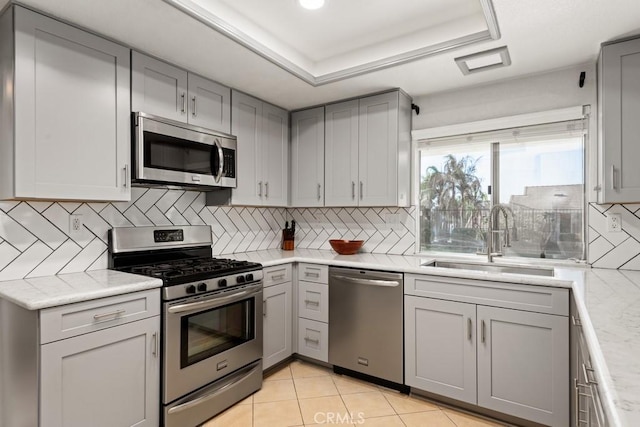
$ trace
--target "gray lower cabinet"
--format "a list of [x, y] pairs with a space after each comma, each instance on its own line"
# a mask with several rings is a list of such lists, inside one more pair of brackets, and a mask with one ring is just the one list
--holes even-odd
[[571, 372], [572, 418], [571, 427], [604, 427], [609, 425], [603, 406], [589, 351], [582, 328], [582, 324], [574, 301], [572, 299], [571, 312], [572, 323], [571, 334]]
[[160, 411], [160, 356], [159, 352], [160, 314], [160, 289], [152, 289], [43, 309], [38, 311], [29, 310], [0, 298], [0, 341], [2, 345], [0, 359], [0, 387], [3, 391], [0, 401], [0, 427], [158, 427]]
[[569, 420], [569, 385], [567, 380], [569, 375], [569, 341], [568, 322], [566, 317], [492, 307], [477, 306], [478, 362], [478, 405], [493, 410], [551, 426], [565, 426]]
[[263, 334], [263, 369], [266, 369], [287, 358], [292, 355], [292, 333], [291, 329], [292, 321], [292, 281], [278, 284], [264, 288], [263, 293]]
[[566, 426], [570, 423], [568, 290], [564, 289], [432, 276], [405, 274], [405, 383], [413, 388], [474, 405], [478, 407], [549, 426]]
[[41, 404], [40, 427], [86, 426], [99, 427], [127, 426], [154, 427], [158, 425], [159, 411], [159, 393], [158, 316], [48, 344], [41, 346], [41, 378], [40, 382]]
[[407, 335], [405, 357], [405, 365], [406, 385], [469, 403], [476, 404], [476, 334], [474, 329], [476, 316], [476, 305], [472, 304], [411, 296], [405, 296], [405, 331]]

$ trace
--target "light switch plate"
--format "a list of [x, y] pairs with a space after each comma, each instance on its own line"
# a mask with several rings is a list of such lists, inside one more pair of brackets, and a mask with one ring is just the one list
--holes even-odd
[[607, 227], [609, 232], [622, 232], [621, 215], [620, 213], [607, 213]]

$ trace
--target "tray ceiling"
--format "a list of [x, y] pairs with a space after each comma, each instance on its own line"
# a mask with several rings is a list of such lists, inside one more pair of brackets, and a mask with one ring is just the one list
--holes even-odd
[[390, 0], [328, 0], [323, 8], [311, 11], [301, 8], [295, 0], [165, 0], [165, 1], [314, 86], [328, 83], [407, 62], [475, 43], [500, 38], [491, 0], [403, 0], [400, 7], [390, 7]]

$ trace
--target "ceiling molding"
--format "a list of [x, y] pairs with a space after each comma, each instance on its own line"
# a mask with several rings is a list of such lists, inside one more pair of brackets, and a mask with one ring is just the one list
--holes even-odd
[[496, 40], [500, 38], [500, 32], [493, 5], [491, 0], [479, 0], [487, 26], [486, 30], [460, 37], [444, 42], [413, 50], [330, 73], [315, 75], [286, 58], [222, 19], [190, 0], [163, 0], [167, 3], [234, 41], [314, 87], [320, 86], [410, 62], [481, 42]]

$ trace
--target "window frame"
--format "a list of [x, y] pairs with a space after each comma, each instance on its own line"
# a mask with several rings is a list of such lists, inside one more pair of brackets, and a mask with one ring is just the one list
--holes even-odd
[[[588, 165], [591, 129], [590, 112], [590, 104], [562, 109], [499, 118], [440, 127], [417, 130], [412, 132], [413, 148], [413, 173], [412, 181], [414, 185], [413, 198], [415, 209], [415, 255], [435, 255], [452, 257], [467, 257], [477, 259], [477, 254], [436, 251], [421, 251], [421, 220], [420, 197], [421, 169], [420, 164], [421, 152], [425, 147], [425, 141], [437, 139], [460, 138], [478, 134], [507, 131], [517, 128], [524, 128], [561, 122], [582, 121], [582, 148], [583, 152], [582, 165], [582, 253], [580, 259], [549, 259], [548, 261], [558, 262], [569, 261], [585, 263], [587, 261], [588, 241], [588, 194], [587, 185], [589, 177]], [[492, 207], [499, 196], [499, 162], [494, 161], [494, 156], [499, 147], [499, 142], [487, 142], [491, 147], [491, 193], [489, 197]], [[509, 259], [528, 261], [535, 260], [539, 262], [540, 258], [508, 256]]]

